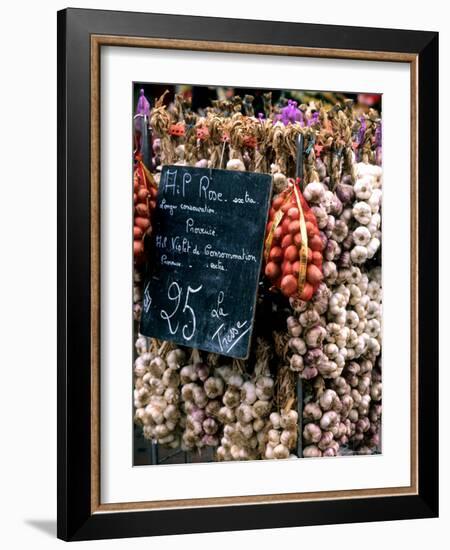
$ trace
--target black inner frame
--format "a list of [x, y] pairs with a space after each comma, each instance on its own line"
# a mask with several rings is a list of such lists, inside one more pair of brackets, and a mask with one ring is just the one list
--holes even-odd
[[[282, 527], [436, 517], [438, 513], [438, 149], [438, 33], [431, 32], [337, 26], [77, 9], [58, 11], [58, 367], [58, 537], [67, 540], [78, 540]], [[418, 371], [419, 495], [296, 502], [91, 514], [91, 432], [90, 223], [90, 38], [92, 34], [195, 40], [408, 53], [418, 54], [418, 130], [419, 134], [418, 155], [419, 278], [418, 301], [419, 367]]]

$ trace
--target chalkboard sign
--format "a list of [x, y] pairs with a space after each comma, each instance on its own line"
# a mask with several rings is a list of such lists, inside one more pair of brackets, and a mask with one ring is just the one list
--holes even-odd
[[147, 336], [174, 342], [178, 344], [238, 358], [247, 358], [249, 351], [271, 188], [271, 177], [266, 174], [180, 166], [163, 166], [159, 187], [157, 206], [154, 214], [151, 257], [145, 282], [140, 332]]

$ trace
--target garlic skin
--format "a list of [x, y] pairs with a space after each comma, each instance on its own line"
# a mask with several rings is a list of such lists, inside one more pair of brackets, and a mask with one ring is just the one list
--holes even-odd
[[364, 225], [368, 225], [371, 220], [372, 214], [370, 206], [364, 201], [361, 201], [354, 204], [352, 212], [354, 217], [360, 224]]
[[371, 178], [363, 177], [355, 181], [354, 187], [354, 191], [357, 199], [366, 200], [370, 198], [372, 194]]
[[308, 330], [305, 336], [305, 342], [308, 348], [316, 348], [320, 346], [326, 335], [326, 331], [322, 325], [316, 325]]
[[292, 316], [290, 316], [287, 320], [287, 325], [289, 334], [294, 337], [300, 337], [302, 333], [304, 325], [296, 317]]
[[291, 356], [290, 361], [290, 369], [295, 372], [301, 373], [303, 371], [304, 367], [303, 357], [300, 355], [295, 354]]
[[336, 195], [339, 199], [343, 205], [344, 205], [354, 202], [355, 192], [353, 186], [348, 184], [342, 183], [338, 183], [335, 190]]
[[284, 459], [289, 458], [289, 449], [284, 445], [280, 443], [280, 444], [276, 446], [273, 450], [273, 457], [276, 459]]
[[236, 158], [232, 159], [230, 159], [227, 163], [226, 168], [227, 170], [244, 171], [246, 170], [245, 165], [240, 159]]
[[214, 399], [222, 395], [224, 391], [224, 383], [222, 379], [218, 377], [208, 377], [204, 383], [204, 389], [206, 396], [210, 399]]
[[358, 226], [353, 232], [353, 241], [356, 245], [365, 246], [370, 242], [371, 238], [371, 234], [369, 230], [366, 226]]
[[373, 258], [375, 254], [376, 254], [380, 247], [381, 243], [379, 239], [375, 237], [373, 237], [370, 241], [367, 246], [367, 256], [369, 259]]
[[325, 209], [325, 208], [313, 204], [311, 208], [316, 218], [319, 229], [324, 229], [328, 224], [328, 215]]
[[345, 222], [344, 220], [339, 219], [335, 222], [333, 230], [331, 232], [331, 236], [337, 243], [341, 243], [345, 240], [348, 235], [348, 226]]
[[138, 355], [141, 355], [149, 351], [149, 346], [147, 337], [144, 336], [139, 334], [136, 340], [135, 345], [136, 351]]
[[352, 249], [350, 254], [352, 259], [353, 263], [357, 264], [361, 264], [365, 262], [367, 260], [368, 256], [368, 250], [365, 246], [357, 245]]
[[280, 172], [275, 172], [272, 177], [273, 185], [273, 189], [275, 194], [279, 194], [280, 193], [286, 188], [288, 184], [286, 176]]
[[306, 458], [312, 458], [321, 457], [322, 455], [322, 451], [315, 445], [307, 445], [303, 450], [303, 456]]
[[323, 185], [319, 182], [310, 182], [305, 188], [303, 194], [308, 203], [321, 203], [325, 197], [325, 190]]
[[183, 350], [179, 349], [175, 349], [170, 351], [167, 355], [166, 359], [168, 366], [172, 369], [178, 369], [184, 364], [185, 360], [185, 353]]
[[241, 402], [251, 405], [257, 400], [256, 387], [254, 383], [250, 381], [245, 381], [247, 382], [244, 382], [241, 388]]

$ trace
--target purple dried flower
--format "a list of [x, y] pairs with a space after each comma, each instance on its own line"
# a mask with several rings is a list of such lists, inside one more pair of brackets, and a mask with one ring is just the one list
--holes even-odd
[[381, 121], [380, 121], [376, 129], [375, 134], [376, 156], [376, 161], [378, 165], [381, 165], [382, 151], [382, 126]]
[[150, 103], [147, 99], [144, 94], [144, 89], [140, 89], [140, 96], [138, 101], [136, 110], [136, 114], [142, 115], [149, 116], [150, 110]]
[[360, 126], [357, 137], [358, 153], [358, 160], [361, 160], [361, 153], [360, 149], [361, 145], [363, 142], [365, 133], [367, 126], [366, 121], [364, 116], [360, 116]]
[[308, 127], [314, 125], [318, 123], [319, 119], [319, 113], [318, 111], [314, 111], [312, 114], [311, 118], [308, 121]]
[[281, 120], [285, 126], [291, 123], [299, 122], [303, 119], [303, 115], [297, 106], [297, 102], [292, 100], [288, 100], [288, 104], [281, 110], [281, 114], [279, 120]]

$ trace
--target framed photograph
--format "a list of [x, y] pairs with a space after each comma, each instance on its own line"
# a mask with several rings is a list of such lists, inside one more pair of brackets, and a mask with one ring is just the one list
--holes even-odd
[[438, 34], [429, 32], [74, 9], [58, 12], [58, 538], [77, 540], [435, 517], [438, 513], [438, 161]]

